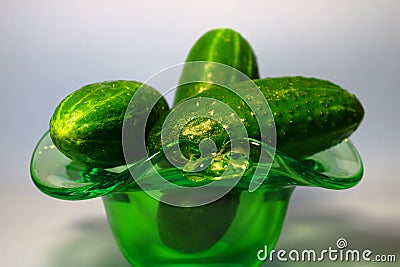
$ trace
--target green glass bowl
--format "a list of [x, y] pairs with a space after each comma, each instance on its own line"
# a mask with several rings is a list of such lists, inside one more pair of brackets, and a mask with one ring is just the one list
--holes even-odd
[[[213, 186], [223, 188], [225, 184], [209, 174], [206, 170], [196, 175], [196, 179], [179, 169], [165, 167], [163, 151], [130, 165], [109, 169], [88, 168], [73, 162], [55, 148], [47, 132], [36, 146], [31, 163], [31, 175], [36, 186], [47, 195], [60, 199], [73, 200], [82, 200], [97, 197], [102, 197], [112, 231], [120, 249], [133, 266], [258, 266], [263, 263], [257, 257], [257, 252], [267, 246], [269, 250], [273, 248], [278, 239], [292, 191], [297, 186], [311, 186], [332, 189], [344, 189], [352, 187], [360, 181], [363, 171], [362, 162], [356, 149], [348, 140], [302, 161], [295, 160], [278, 151], [273, 154], [273, 162], [269, 164], [251, 164], [233, 189], [216, 201], [206, 205], [194, 207], [178, 207], [167, 204], [152, 197], [137, 184], [137, 179], [151, 185], [150, 190], [158, 193], [163, 201], [175, 198], [175, 190], [167, 184], [157, 184], [154, 179], [156, 172], [175, 185], [190, 187], [206, 184], [213, 180]], [[257, 167], [269, 169], [268, 176], [258, 177], [253, 170]], [[258, 149], [261, 143], [250, 139], [251, 149]], [[195, 194], [190, 196], [189, 202], [202, 197]], [[136, 180], [131, 176], [137, 174]], [[155, 167], [150, 168], [149, 163]]]
[[270, 248], [274, 246], [278, 238], [283, 222], [286, 209], [293, 187], [283, 189], [271, 190], [263, 188], [252, 193], [246, 192], [231, 192], [215, 202], [203, 206], [186, 208], [171, 206], [158, 201], [143, 192], [115, 193], [103, 197], [104, 204], [112, 231], [122, 252], [133, 266], [255, 266], [262, 263], [257, 258], [257, 252], [266, 245]]

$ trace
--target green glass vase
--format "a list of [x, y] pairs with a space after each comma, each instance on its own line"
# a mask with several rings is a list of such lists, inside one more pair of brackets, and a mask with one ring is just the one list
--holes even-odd
[[257, 252], [266, 245], [271, 249], [275, 245], [280, 232], [291, 193], [294, 187], [272, 190], [264, 188], [251, 193], [245, 191], [229, 193], [215, 202], [203, 206], [186, 208], [171, 206], [158, 201], [143, 192], [115, 193], [103, 197], [104, 204], [112, 231], [122, 252], [133, 266], [256, 266], [263, 263], [257, 259]]
[[[190, 204], [186, 206], [177, 206], [166, 204], [176, 197], [176, 191], [168, 185], [157, 185], [154, 178], [158, 173], [175, 185], [193, 187], [213, 181], [213, 187], [225, 187], [224, 181], [217, 181], [205, 169], [199, 181], [187, 175], [180, 169], [164, 167], [163, 151], [130, 165], [107, 169], [89, 168], [73, 162], [56, 149], [47, 132], [39, 142], [33, 154], [31, 165], [31, 175], [36, 186], [47, 195], [60, 199], [73, 200], [82, 200], [97, 197], [102, 197], [110, 226], [119, 247], [132, 266], [258, 266], [264, 263], [257, 258], [257, 252], [267, 247], [272, 250], [278, 239], [292, 191], [298, 186], [311, 186], [332, 189], [343, 189], [352, 187], [360, 181], [363, 171], [362, 163], [357, 151], [350, 141], [346, 140], [336, 146], [312, 156], [302, 161], [297, 161], [276, 150], [272, 163], [265, 166], [259, 162], [256, 166], [250, 166], [238, 183], [222, 197], [213, 202], [197, 207], [189, 203], [203, 196], [194, 194], [183, 200]], [[158, 200], [138, 186], [137, 179], [152, 186], [150, 190], [159, 194]], [[269, 169], [268, 176], [258, 177], [252, 171], [255, 167]], [[252, 147], [259, 147], [257, 141], [251, 140]], [[148, 167], [150, 161], [155, 168]], [[133, 177], [132, 173], [136, 173], [140, 177]], [[257, 189], [252, 192], [251, 187]]]

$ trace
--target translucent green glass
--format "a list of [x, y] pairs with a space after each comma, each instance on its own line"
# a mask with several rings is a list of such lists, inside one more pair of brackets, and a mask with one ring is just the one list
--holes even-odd
[[[180, 208], [161, 203], [150, 197], [145, 192], [123, 193], [114, 193], [104, 197], [103, 200], [113, 233], [121, 250], [133, 266], [256, 266], [262, 263], [257, 258], [257, 251], [267, 245], [271, 248], [275, 245], [280, 232], [289, 198], [293, 187], [284, 189], [275, 190], [261, 189], [253, 193], [245, 192], [233, 192], [214, 202], [205, 206], [190, 208]], [[231, 198], [237, 198], [237, 203], [231, 203]], [[234, 212], [234, 216], [231, 221], [231, 213]]]
[[[341, 144], [301, 161], [295, 160], [277, 151], [273, 155], [273, 164], [249, 163], [244, 175], [230, 192], [219, 200], [203, 206], [195, 207], [178, 207], [167, 205], [151, 197], [138, 186], [131, 173], [138, 174], [135, 178], [152, 185], [152, 190], [159, 192], [163, 199], [175, 196], [173, 190], [166, 185], [161, 185], [154, 182], [155, 172], [159, 173], [166, 179], [176, 185], [191, 187], [206, 184], [217, 180], [212, 169], [207, 169], [194, 175], [166, 165], [163, 150], [128, 166], [122, 166], [111, 169], [91, 169], [73, 162], [57, 150], [47, 132], [36, 146], [31, 163], [31, 175], [36, 186], [46, 194], [59, 199], [80, 200], [98, 197], [102, 197], [113, 234], [121, 250], [133, 266], [258, 266], [263, 263], [257, 259], [257, 252], [267, 246], [271, 250], [278, 239], [291, 193], [296, 186], [312, 186], [333, 189], [343, 189], [351, 187], [358, 183], [362, 177], [363, 167], [358, 153], [349, 140], [345, 140]], [[271, 168], [266, 177], [255, 177], [254, 170], [256, 168]], [[261, 148], [260, 143], [249, 139], [252, 152]], [[224, 181], [217, 181], [214, 186], [225, 186]], [[258, 189], [253, 192], [248, 191], [252, 186]], [[267, 150], [269, 146], [261, 146]], [[155, 167], [150, 169], [149, 163]]]

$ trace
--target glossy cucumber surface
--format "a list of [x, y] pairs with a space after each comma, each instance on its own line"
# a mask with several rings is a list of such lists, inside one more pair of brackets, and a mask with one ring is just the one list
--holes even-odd
[[[132, 81], [119, 80], [117, 81], [109, 81], [86, 85], [66, 97], [57, 107], [50, 121], [50, 134], [53, 142], [58, 149], [65, 155], [73, 160], [87, 165], [99, 167], [112, 167], [125, 164], [122, 146], [122, 128], [125, 112], [133, 95], [142, 84], [138, 82]], [[146, 125], [144, 113], [130, 114], [133, 123], [140, 125], [146, 126], [146, 133], [151, 128], [164, 112], [168, 110], [168, 104], [154, 88], [147, 86], [141, 95], [143, 107], [143, 111], [160, 97], [150, 114]], [[138, 140], [144, 140], [145, 137], [143, 129], [139, 129], [134, 135], [134, 138]], [[138, 155], [138, 159], [144, 155]]]
[[[256, 58], [253, 50], [247, 40], [237, 32], [231, 29], [225, 28], [211, 30], [198, 39], [191, 49], [186, 59], [186, 62], [204, 61], [209, 62], [221, 63], [236, 69], [246, 75], [251, 79], [255, 79], [259, 78], [258, 68]], [[208, 89], [211, 85], [206, 82], [214, 82], [220, 80], [227, 82], [235, 82], [242, 78], [225, 71], [222, 73], [212, 65], [206, 66], [201, 72], [192, 73], [190, 67], [184, 67], [180, 81], [180, 85], [177, 90], [174, 105], [175, 105], [183, 100], [198, 94]], [[203, 82], [192, 84], [182, 84], [189, 80], [190, 81], [194, 80]]]
[[[348, 137], [355, 131], [363, 118], [364, 110], [359, 100], [353, 95], [339, 86], [328, 81], [314, 78], [298, 77], [279, 77], [253, 80], [267, 100], [274, 117], [277, 134], [277, 149], [295, 158], [300, 159], [328, 148]], [[215, 86], [193, 97], [198, 98], [206, 97], [221, 101], [233, 109], [241, 119], [247, 131], [249, 137], [260, 140], [258, 124], [253, 112], [240, 97], [228, 89]], [[191, 140], [198, 145], [205, 138], [213, 139], [218, 148], [229, 140], [229, 136], [223, 127], [217, 121], [207, 118], [195, 118], [181, 129], [180, 138]], [[162, 118], [152, 129], [147, 140], [148, 149], [151, 153], [158, 150], [161, 146], [161, 130], [163, 123]], [[249, 86], [240, 82], [232, 85], [238, 87]]]

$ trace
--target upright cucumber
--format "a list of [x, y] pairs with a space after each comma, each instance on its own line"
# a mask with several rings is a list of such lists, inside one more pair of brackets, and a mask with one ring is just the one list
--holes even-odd
[[[252, 79], [259, 78], [258, 68], [255, 55], [249, 43], [237, 32], [231, 29], [221, 28], [209, 31], [200, 37], [191, 49], [187, 57], [186, 62], [202, 61], [219, 63], [227, 65], [238, 70]], [[200, 71], [191, 72], [193, 66], [185, 66], [180, 80], [181, 85], [177, 89], [174, 105], [205, 90], [211, 86], [208, 82], [215, 82], [219, 80], [235, 82], [242, 78], [225, 71], [222, 73], [212, 65], [206, 66]], [[181, 84], [187, 81], [194, 81], [194, 80], [203, 82], [188, 84]]]
[[[122, 143], [122, 126], [126, 110], [132, 97], [142, 84], [138, 82], [121, 80], [117, 81], [110, 81], [86, 85], [66, 97], [57, 107], [50, 121], [50, 135], [55, 146], [65, 155], [75, 161], [88, 165], [99, 167], [112, 167], [125, 164]], [[148, 86], [144, 86], [143, 94], [140, 94], [142, 107], [135, 110], [142, 110], [142, 113], [130, 114], [130, 122], [144, 127], [136, 132], [132, 138], [138, 141], [138, 145], [144, 141], [143, 128], [146, 127], [146, 133], [168, 108], [168, 105], [165, 100], [156, 90]], [[146, 125], [145, 111], [156, 102], [156, 104], [151, 111]], [[145, 156], [145, 154], [136, 156], [139, 158]]]
[[[193, 46], [185, 62], [203, 61], [202, 63], [186, 64], [181, 75], [180, 84], [177, 90], [174, 105], [176, 105], [182, 101], [214, 87], [213, 83], [221, 83], [225, 84], [245, 80], [247, 76], [254, 79], [259, 77], [256, 59], [252, 49], [247, 41], [238, 33], [230, 29], [215, 29], [204, 34]], [[160, 202], [158, 213], [158, 226], [161, 240], [169, 247], [187, 253], [204, 251], [212, 246], [225, 234], [234, 218], [239, 202], [239, 196], [233, 193], [229, 193], [221, 199], [205, 206], [185, 208], [179, 208]], [[149, 139], [152, 152], [156, 151], [161, 146], [153, 144], [154, 138], [160, 138], [162, 124], [153, 131], [153, 136]], [[215, 62], [230, 66], [239, 71], [233, 71], [228, 67], [206, 62]], [[165, 190], [163, 198], [171, 197], [169, 192]], [[214, 136], [218, 139], [222, 133], [215, 131]]]
[[[328, 81], [313, 78], [297, 77], [279, 77], [254, 80], [254, 82], [267, 100], [274, 116], [277, 133], [277, 149], [295, 158], [300, 159], [328, 148], [340, 142], [354, 132], [362, 120], [364, 112], [362, 105], [356, 97], [340, 87]], [[225, 88], [215, 86], [195, 96], [200, 98], [205, 97], [216, 99], [228, 105], [236, 112], [243, 122], [249, 137], [260, 140], [257, 121], [252, 111], [239, 96]], [[180, 138], [192, 140], [196, 144], [206, 138], [211, 138], [219, 148], [230, 139], [223, 126], [208, 118], [196, 118], [186, 124], [180, 132]], [[160, 130], [163, 124], [161, 119], [153, 128], [149, 134], [147, 141], [148, 150], [152, 152], [157, 151], [161, 146]], [[239, 83], [234, 86], [246, 86], [247, 83]]]

